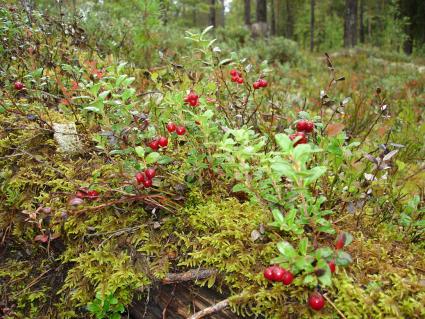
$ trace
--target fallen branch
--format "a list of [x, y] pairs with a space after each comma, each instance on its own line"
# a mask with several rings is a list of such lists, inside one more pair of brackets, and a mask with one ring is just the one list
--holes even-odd
[[170, 284], [183, 282], [208, 278], [216, 274], [217, 272], [216, 270], [210, 269], [194, 269], [181, 273], [171, 273], [167, 274], [165, 278], [162, 280], [162, 284]]
[[210, 307], [208, 307], [198, 312], [187, 318], [188, 319], [197, 319], [204, 318], [204, 317], [218, 312], [228, 307], [229, 303], [229, 299], [225, 299], [214, 305]]

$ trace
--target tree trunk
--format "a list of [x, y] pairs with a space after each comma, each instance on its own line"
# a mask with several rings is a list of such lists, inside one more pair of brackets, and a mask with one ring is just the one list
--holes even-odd
[[216, 25], [216, 0], [210, 0], [210, 4], [209, 21], [209, 25], [215, 26], [214, 27], [215, 29]]
[[310, 7], [311, 11], [310, 20], [310, 51], [313, 52], [314, 50], [314, 37], [315, 19], [315, 0], [310, 0]]
[[251, 24], [251, 0], [245, 0], [244, 11], [244, 19], [245, 25], [250, 26]]
[[271, 33], [272, 35], [276, 35], [276, 21], [275, 8], [276, 0], [272, 0], [271, 3]]
[[267, 4], [266, 0], [257, 0], [256, 13], [256, 22], [262, 22], [267, 23]]
[[344, 27], [344, 47], [348, 48], [353, 47], [357, 44], [357, 0], [346, 0], [345, 12]]
[[360, 0], [360, 41], [361, 43], [365, 43], [365, 32], [364, 17], [364, 13], [365, 9], [364, 4], [364, 0]]
[[225, 25], [225, 4], [224, 0], [221, 0], [221, 9], [220, 13], [221, 17], [221, 24], [223, 28]]
[[293, 34], [293, 27], [294, 23], [292, 11], [290, 3], [290, 0], [286, 0], [286, 21], [285, 36], [288, 38], [292, 38]]

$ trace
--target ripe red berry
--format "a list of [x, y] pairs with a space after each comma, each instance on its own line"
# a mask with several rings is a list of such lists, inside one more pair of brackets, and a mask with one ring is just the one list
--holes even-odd
[[272, 270], [272, 277], [273, 281], [282, 281], [282, 280], [284, 276], [286, 271], [282, 268], [278, 266], [274, 266]]
[[232, 76], [231, 81], [233, 82], [237, 82], [239, 77], [238, 75], [234, 75], [236, 76]]
[[19, 91], [23, 89], [24, 88], [24, 84], [19, 81], [16, 81], [14, 84], [14, 88]]
[[253, 87], [255, 91], [256, 90], [260, 88], [260, 85], [258, 81], [257, 81], [253, 83]]
[[168, 144], [168, 139], [165, 137], [161, 136], [158, 141], [159, 146], [164, 147], [166, 147]]
[[98, 198], [99, 197], [99, 193], [95, 190], [89, 190], [87, 193], [87, 198], [94, 200]]
[[139, 173], [136, 173], [135, 177], [138, 184], [140, 184], [144, 182], [145, 180], [145, 175], [141, 172], [137, 172]]
[[260, 87], [267, 87], [268, 83], [265, 79], [261, 79], [257, 81], [259, 82], [258, 83]]
[[199, 104], [199, 97], [196, 93], [192, 92], [190, 92], [186, 97], [184, 100], [186, 104], [188, 104], [192, 106], [198, 106]]
[[152, 186], [152, 179], [147, 179], [144, 181], [143, 182], [144, 187], [148, 188]]
[[151, 179], [155, 177], [156, 173], [155, 169], [151, 168], [149, 168], [145, 170], [145, 174], [148, 179]]
[[177, 126], [176, 129], [176, 134], [179, 135], [184, 135], [186, 132], [186, 128], [183, 126]]
[[159, 146], [159, 142], [158, 140], [154, 140], [152, 141], [148, 144], [150, 148], [154, 151], [158, 150]]
[[166, 126], [167, 129], [169, 133], [171, 133], [175, 131], [176, 129], [176, 124], [172, 122], [169, 122]]
[[338, 249], [342, 249], [344, 247], [345, 243], [345, 233], [344, 235], [343, 233], [338, 236], [336, 242], [335, 247], [338, 251]]
[[336, 265], [334, 260], [333, 260], [329, 262], [328, 263], [331, 273], [334, 273], [336, 269]]
[[237, 83], [241, 84], [245, 82], [244, 81], [243, 78], [239, 77], [238, 76]]
[[284, 285], [289, 285], [293, 282], [294, 278], [293, 274], [289, 271], [286, 270], [284, 273], [282, 280], [281, 280]]
[[230, 72], [230, 75], [233, 76], [237, 76], [238, 75], [238, 71], [234, 69], [233, 68]]
[[300, 144], [306, 144], [308, 141], [307, 137], [304, 132], [297, 132], [295, 133], [290, 135], [289, 138], [292, 140], [294, 140], [299, 137], [299, 139], [295, 144], [294, 146], [296, 146]]
[[304, 132], [309, 133], [313, 131], [314, 127], [314, 123], [311, 121], [304, 120], [300, 120], [297, 124], [297, 131], [302, 132]]
[[264, 271], [264, 276], [267, 280], [272, 281], [273, 281], [273, 267], [267, 267]]
[[308, 300], [309, 305], [312, 309], [317, 311], [322, 309], [323, 308], [325, 304], [325, 300], [323, 296], [319, 293], [317, 292], [313, 292], [315, 293], [311, 294]]

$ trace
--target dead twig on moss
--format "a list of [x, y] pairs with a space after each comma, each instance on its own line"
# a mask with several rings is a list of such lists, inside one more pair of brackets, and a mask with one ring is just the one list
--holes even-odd
[[329, 303], [337, 312], [341, 317], [341, 318], [346, 319], [347, 319], [346, 317], [336, 306], [327, 296], [328, 295], [324, 294], [324, 297]]
[[181, 273], [170, 273], [165, 276], [162, 281], [162, 284], [171, 284], [183, 282], [208, 278], [212, 276], [217, 274], [217, 271], [213, 269], [194, 269]]
[[225, 299], [212, 306], [205, 308], [189, 317], [186, 319], [197, 319], [204, 318], [204, 317], [218, 312], [223, 310], [229, 306], [229, 300], [227, 299]]

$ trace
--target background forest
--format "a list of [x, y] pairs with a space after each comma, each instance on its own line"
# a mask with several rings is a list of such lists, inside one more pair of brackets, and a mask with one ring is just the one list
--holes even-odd
[[425, 318], [425, 1], [421, 0], [114, 0], [83, 1], [79, 0], [0, 0], [0, 319], [74, 319], [178, 319], [301, 318], [354, 319]]

